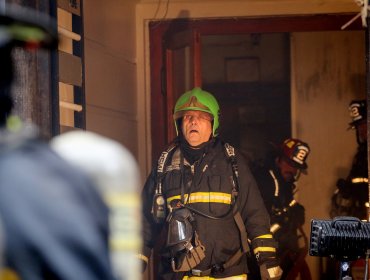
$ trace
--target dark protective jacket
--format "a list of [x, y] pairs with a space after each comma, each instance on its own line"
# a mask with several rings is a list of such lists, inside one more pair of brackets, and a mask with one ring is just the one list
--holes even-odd
[[358, 145], [357, 151], [353, 160], [350, 172], [348, 177], [351, 178], [361, 177], [366, 178], [368, 177], [368, 170], [367, 149], [367, 142]]
[[337, 182], [337, 189], [332, 197], [332, 202], [330, 214], [332, 218], [339, 216], [353, 216], [363, 220], [368, 218], [368, 208], [365, 206], [368, 202], [368, 170], [367, 147], [367, 142], [359, 144], [349, 173], [346, 179], [339, 179]]
[[[285, 279], [299, 258], [299, 238], [297, 229], [304, 224], [305, 218], [305, 211], [303, 206], [294, 200], [294, 194], [296, 186], [292, 183], [285, 182], [276, 166], [272, 163], [253, 168], [253, 172], [262, 195], [265, 205], [270, 215], [272, 228], [277, 225], [281, 226], [273, 235], [278, 244], [277, 256], [280, 260], [280, 266], [283, 271], [282, 279]], [[254, 279], [259, 279], [258, 275], [254, 275]]]
[[287, 250], [291, 250], [295, 251], [298, 250], [298, 239], [297, 228], [304, 224], [305, 217], [304, 216], [304, 207], [295, 201], [293, 206], [290, 206], [294, 200], [295, 184], [291, 183], [285, 182], [280, 173], [276, 167], [267, 165], [268, 166], [260, 166], [259, 168], [253, 169], [253, 173], [257, 182], [266, 207], [270, 215], [271, 221], [271, 225], [278, 224], [282, 227], [273, 235], [279, 244], [278, 252], [278, 256], [281, 256]]
[[114, 279], [110, 266], [108, 248], [108, 210], [91, 181], [73, 168], [52, 151], [47, 145], [41, 143], [35, 139], [22, 139], [16, 136], [12, 138], [7, 132], [0, 131], [0, 204], [1, 230], [5, 236], [4, 244], [6, 267], [17, 273], [24, 280], [58, 279], [63, 280], [109, 280]]
[[[283, 274], [281, 279], [285, 279], [300, 257], [299, 238], [297, 231], [299, 227], [303, 225], [305, 220], [305, 211], [303, 206], [294, 200], [294, 194], [296, 186], [292, 183], [285, 182], [276, 166], [272, 163], [253, 168], [253, 172], [260, 190], [266, 207], [270, 215], [272, 228], [278, 224], [280, 228], [272, 234], [278, 243], [277, 255], [280, 260], [280, 266], [283, 270]], [[253, 279], [259, 279], [255, 268], [254, 271]]]
[[[167, 202], [175, 198], [180, 198], [182, 191], [189, 200], [184, 199], [195, 209], [212, 216], [221, 216], [228, 212], [231, 206], [232, 179], [233, 175], [232, 168], [222, 143], [218, 138], [213, 138], [208, 145], [203, 156], [191, 166], [185, 162], [181, 164], [182, 152], [178, 147], [171, 151], [166, 164], [163, 186], [163, 192]], [[241, 248], [240, 233], [231, 212], [225, 218], [217, 220], [210, 219], [195, 213], [196, 229], [200, 240], [205, 247], [205, 259], [195, 268], [204, 271], [213, 265], [225, 262], [237, 251]], [[240, 189], [237, 198], [237, 204], [248, 234], [248, 238], [252, 240], [257, 237], [269, 233], [269, 218], [258, 189], [249, 169], [243, 158], [236, 153], [239, 176]], [[148, 257], [158, 237], [158, 233], [163, 225], [157, 225], [153, 220], [151, 210], [156, 182], [157, 167], [155, 167], [146, 181], [143, 192], [143, 202], [144, 255]], [[172, 272], [166, 250], [164, 250], [161, 261], [161, 269], [159, 279], [181, 279], [183, 275], [189, 275], [189, 273], [177, 273]], [[212, 276], [218, 278], [239, 275], [247, 272], [247, 268], [245, 256], [235, 265]], [[180, 154], [180, 162], [178, 157], [175, 153]]]

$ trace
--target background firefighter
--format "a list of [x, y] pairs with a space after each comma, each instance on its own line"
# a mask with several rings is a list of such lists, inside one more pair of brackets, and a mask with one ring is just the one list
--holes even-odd
[[368, 210], [368, 170], [367, 147], [367, 126], [366, 122], [367, 118], [367, 107], [366, 100], [352, 100], [349, 105], [349, 112], [351, 119], [350, 128], [354, 129], [356, 133], [356, 138], [358, 146], [357, 151], [354, 157], [350, 171], [346, 179], [342, 179], [342, 178], [337, 181], [337, 188], [332, 197], [332, 204], [330, 214], [331, 218], [338, 216], [353, 216], [363, 220], [367, 220]]
[[265, 162], [261, 165], [257, 165], [253, 167], [253, 172], [260, 190], [266, 207], [269, 212], [271, 219], [271, 231], [279, 244], [278, 251], [278, 256], [280, 260], [280, 265], [284, 271], [282, 279], [294, 279], [299, 272], [302, 279], [312, 279], [306, 263], [304, 259], [307, 253], [307, 244], [302, 249], [299, 244], [299, 238], [303, 237], [305, 242], [306, 239], [301, 228], [305, 221], [305, 211], [303, 206], [295, 200], [295, 194], [297, 190], [295, 183], [299, 178], [302, 171], [305, 172], [307, 168], [306, 160], [310, 152], [308, 144], [298, 139], [289, 138], [279, 145], [274, 148], [272, 154], [267, 157]]
[[[281, 271], [275, 258], [276, 245], [269, 231], [269, 218], [254, 180], [246, 163], [238, 153], [231, 155], [234, 150], [231, 146], [224, 145], [217, 135], [219, 124], [219, 106], [217, 100], [209, 93], [199, 88], [195, 88], [183, 94], [178, 100], [174, 109], [174, 119], [178, 136], [161, 157], [149, 176], [143, 190], [143, 205], [144, 251], [142, 257], [146, 262], [158, 237], [158, 233], [163, 227], [167, 234], [167, 243], [161, 255], [160, 272], [156, 279], [211, 279], [246, 279], [248, 271], [245, 252], [241, 250], [247, 242], [246, 231], [252, 242], [252, 248], [258, 257], [263, 279], [279, 279]], [[237, 218], [239, 212], [240, 222], [236, 222]], [[244, 227], [244, 232], [239, 229]]]
[[47, 17], [34, 11], [26, 10], [17, 6], [12, 9], [6, 5], [6, 11], [0, 10], [0, 177], [0, 206], [1, 228], [4, 235], [4, 252], [0, 252], [5, 261], [0, 272], [0, 278], [5, 280], [12, 279], [34, 280], [38, 279], [87, 280], [115, 279], [110, 264], [108, 248], [108, 209], [101, 199], [96, 187], [87, 177], [63, 160], [44, 143], [39, 140], [36, 127], [29, 125], [23, 126], [10, 115], [13, 103], [10, 91], [13, 75], [13, 63], [11, 52], [14, 47], [54, 49], [57, 45], [57, 25]]

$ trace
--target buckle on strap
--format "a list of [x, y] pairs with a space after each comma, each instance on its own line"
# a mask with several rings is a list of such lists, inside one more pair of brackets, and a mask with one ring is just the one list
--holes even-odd
[[221, 264], [216, 264], [212, 265], [211, 269], [211, 273], [214, 274], [216, 274], [224, 272], [225, 268], [224, 267], [224, 263], [219, 263]]

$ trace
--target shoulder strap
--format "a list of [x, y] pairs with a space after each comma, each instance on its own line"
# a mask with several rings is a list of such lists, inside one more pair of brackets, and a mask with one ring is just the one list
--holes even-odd
[[166, 161], [169, 154], [177, 145], [176, 144], [172, 144], [164, 151], [162, 153], [158, 160], [157, 168], [156, 185], [155, 193], [158, 194], [162, 194], [162, 181], [164, 174], [164, 170]]
[[154, 221], [159, 224], [164, 222], [164, 221], [166, 217], [166, 202], [162, 192], [162, 182], [164, 175], [165, 164], [167, 160], [169, 153], [177, 146], [174, 144], [170, 146], [169, 145], [168, 149], [163, 152], [162, 153], [158, 161], [155, 186], [155, 191], [153, 196], [152, 207], [151, 211]]
[[[247, 234], [243, 219], [242, 218], [240, 213], [237, 207], [236, 199], [238, 195], [239, 189], [239, 176], [236, 156], [234, 147], [227, 143], [224, 144], [224, 145], [226, 153], [231, 163], [233, 174], [233, 191], [232, 196], [234, 200], [235, 198], [233, 212], [235, 221], [238, 227], [239, 228], [243, 252], [246, 253], [250, 251], [249, 246], [247, 240]], [[232, 257], [230, 260], [233, 259]]]
[[228, 157], [230, 161], [233, 173], [233, 182], [232, 199], [236, 200], [237, 197], [239, 192], [239, 176], [237, 162], [235, 151], [234, 147], [227, 143], [224, 143], [224, 146], [226, 154]]

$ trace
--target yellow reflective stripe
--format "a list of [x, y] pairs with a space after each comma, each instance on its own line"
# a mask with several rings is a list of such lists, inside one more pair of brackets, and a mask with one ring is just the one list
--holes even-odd
[[368, 183], [368, 178], [356, 177], [358, 178], [352, 178], [351, 182], [354, 183]]
[[248, 279], [246, 274], [242, 274], [242, 275], [233, 276], [224, 278], [216, 278], [208, 276], [198, 277], [200, 276], [185, 276], [181, 279], [184, 280], [246, 280]]
[[255, 238], [253, 239], [266, 238], [272, 238], [272, 234], [266, 234], [264, 235], [258, 236]]
[[137, 257], [142, 260], [146, 262], [147, 264], [149, 260], [145, 255], [141, 254], [137, 254]]
[[17, 272], [9, 268], [5, 267], [0, 269], [0, 279], [3, 280], [19, 280], [21, 279]]
[[289, 204], [290, 207], [294, 206], [296, 204], [298, 204], [296, 203], [298, 202], [293, 199]]
[[[188, 198], [188, 194], [185, 194], [184, 197], [185, 201], [190, 204], [191, 203], [218, 203], [231, 204], [231, 194], [229, 193], [215, 192], [194, 192], [196, 193], [191, 193], [189, 199]], [[181, 195], [176, 195], [178, 196], [174, 196], [167, 198], [167, 204], [169, 205], [172, 200], [177, 199], [181, 199]]]
[[253, 250], [254, 254], [257, 254], [259, 252], [276, 252], [276, 248], [272, 247], [258, 247]]

